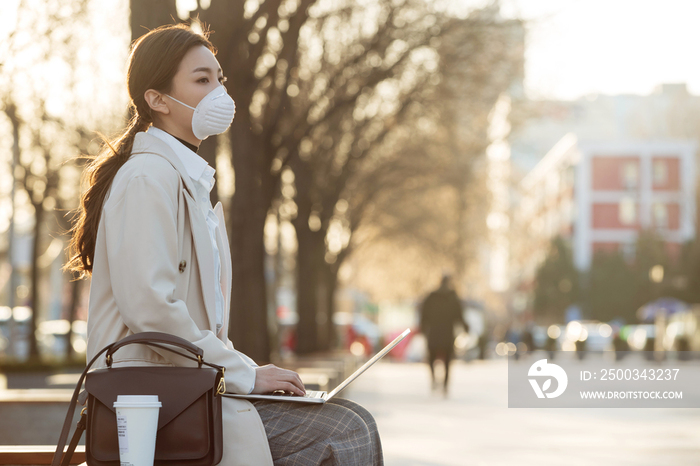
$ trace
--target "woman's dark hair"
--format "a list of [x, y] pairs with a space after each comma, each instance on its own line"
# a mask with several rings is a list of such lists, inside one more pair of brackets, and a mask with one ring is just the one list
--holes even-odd
[[92, 270], [97, 232], [103, 203], [107, 192], [117, 172], [130, 157], [136, 133], [146, 130], [153, 121], [153, 116], [144, 95], [149, 88], [167, 93], [171, 91], [172, 81], [185, 54], [194, 46], [205, 46], [216, 54], [216, 49], [208, 39], [209, 30], [200, 35], [183, 24], [158, 27], [148, 32], [133, 43], [128, 61], [127, 83], [130, 100], [129, 112], [132, 116], [126, 129], [117, 137], [110, 141], [106, 141], [100, 153], [86, 166], [82, 176], [82, 181], [87, 187], [80, 200], [80, 205], [76, 213], [77, 219], [71, 229], [72, 237], [69, 247], [69, 259], [63, 269], [79, 273], [81, 278], [92, 274]]

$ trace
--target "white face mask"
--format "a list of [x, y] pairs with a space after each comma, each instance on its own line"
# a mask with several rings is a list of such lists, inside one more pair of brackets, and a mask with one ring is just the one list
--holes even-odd
[[226, 88], [222, 85], [214, 89], [199, 102], [196, 108], [190, 106], [166, 94], [169, 97], [175, 101], [193, 110], [192, 125], [193, 133], [198, 139], [203, 140], [212, 135], [220, 134], [227, 130], [233, 121], [235, 114], [235, 103], [232, 98], [228, 95]]

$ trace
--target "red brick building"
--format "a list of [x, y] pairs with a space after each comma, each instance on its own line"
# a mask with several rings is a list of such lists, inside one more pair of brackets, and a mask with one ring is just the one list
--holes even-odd
[[619, 250], [629, 257], [633, 256], [635, 243], [639, 231], [643, 229], [655, 229], [664, 239], [670, 254], [678, 254], [681, 244], [695, 236], [695, 156], [697, 149], [695, 142], [678, 140], [582, 142], [573, 134], [568, 134], [557, 143], [532, 171], [525, 176], [520, 185], [523, 198], [517, 221], [527, 229], [527, 239], [523, 244], [530, 243], [530, 247], [521, 247], [521, 263], [525, 269], [523, 274], [532, 277], [544, 254], [551, 238], [558, 234], [571, 239], [576, 267], [586, 271], [596, 250]]

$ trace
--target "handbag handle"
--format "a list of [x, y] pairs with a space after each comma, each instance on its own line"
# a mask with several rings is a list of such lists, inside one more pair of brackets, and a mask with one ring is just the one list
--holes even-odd
[[109, 345], [106, 356], [107, 366], [111, 367], [114, 353], [120, 348], [130, 344], [143, 344], [168, 349], [160, 344], [165, 344], [175, 346], [184, 349], [196, 357], [200, 367], [201, 367], [203, 360], [202, 360], [204, 352], [201, 348], [182, 338], [174, 335], [158, 332], [143, 332], [133, 334], [122, 339], [115, 343]]

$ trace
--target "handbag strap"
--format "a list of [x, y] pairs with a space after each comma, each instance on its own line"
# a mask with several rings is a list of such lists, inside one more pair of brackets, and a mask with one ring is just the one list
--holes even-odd
[[[71, 423], [76, 406], [80, 390], [88, 371], [92, 365], [103, 353], [107, 351], [109, 347], [105, 347], [89, 362], [82, 373], [74, 391], [59, 439], [55, 453], [51, 465], [56, 466], [67, 466], [74, 452], [70, 450], [63, 454], [64, 447], [70, 430]], [[74, 438], [70, 444], [77, 443], [75, 436], [82, 436], [82, 430], [77, 429]], [[60, 460], [63, 456], [63, 461]]]
[[81, 415], [70, 443], [64, 455], [64, 457], [61, 463], [61, 466], [69, 466], [70, 461], [77, 446], [86, 428], [87, 423], [86, 408], [83, 408]]
[[196, 357], [198, 361], [202, 359], [203, 355], [203, 350], [185, 339], [169, 334], [157, 332], [142, 332], [128, 336], [117, 342], [109, 346], [106, 357], [108, 366], [111, 366], [112, 355], [120, 348], [127, 345], [137, 343], [150, 345], [156, 343], [172, 345], [184, 349]]
[[[91, 359], [82, 373], [74, 391], [51, 465], [56, 466], [68, 466], [78, 442], [86, 426], [86, 420], [85, 409], [82, 413], [73, 437], [67, 450], [64, 455], [64, 448], [70, 431], [71, 423], [75, 410], [82, 385], [90, 368], [101, 355], [107, 352], [107, 364], [111, 367], [111, 355], [119, 348], [129, 344], [144, 344], [161, 348], [198, 362], [200, 368], [202, 364], [219, 370], [223, 373], [223, 367], [202, 360], [203, 350], [184, 339], [168, 334], [157, 332], [144, 332], [134, 334], [105, 347]], [[160, 343], [177, 346], [197, 355], [196, 358], [179, 352], [172, 348]]]

